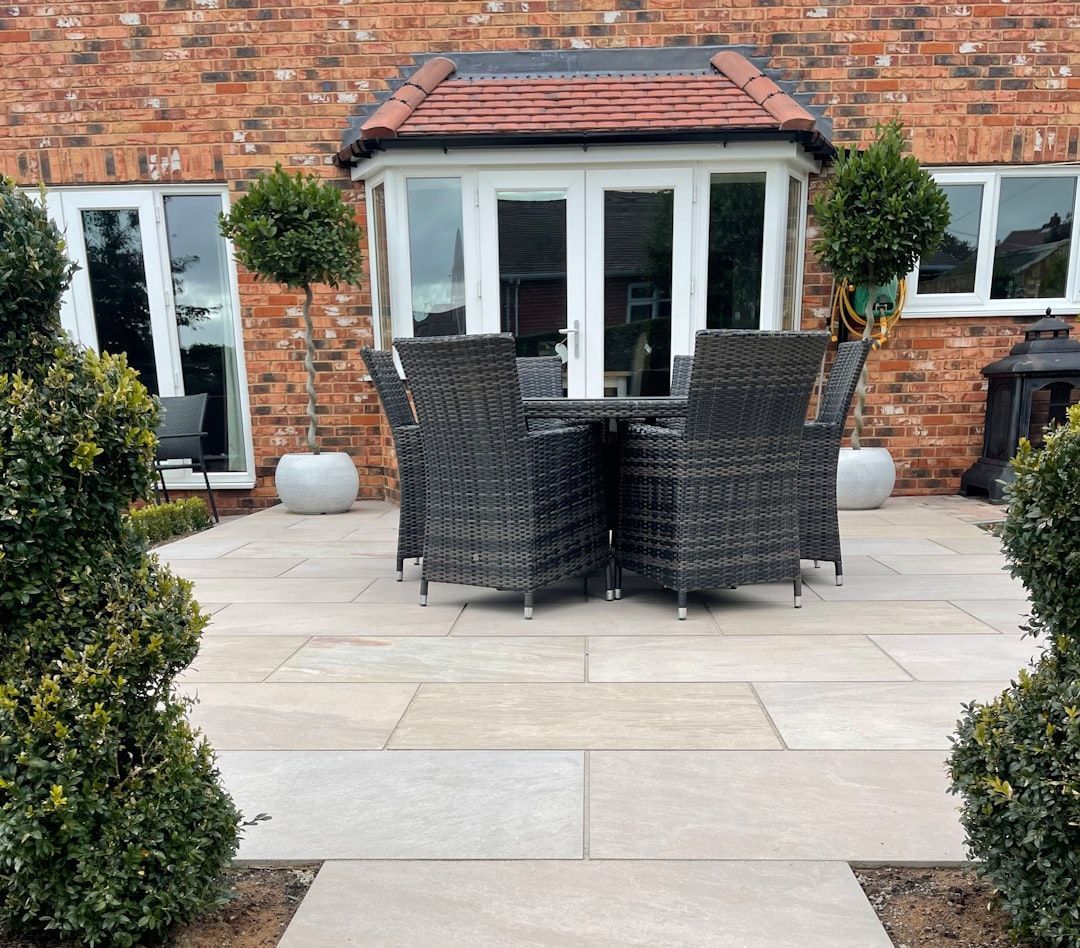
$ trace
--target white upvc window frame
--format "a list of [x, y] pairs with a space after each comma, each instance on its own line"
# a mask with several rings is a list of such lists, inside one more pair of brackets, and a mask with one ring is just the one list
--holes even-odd
[[[226, 184], [127, 185], [54, 187], [46, 191], [46, 210], [78, 257], [85, 258], [81, 225], [66, 220], [64, 194], [77, 195], [80, 206], [106, 209], [123, 206], [124, 195], [132, 195], [140, 210], [140, 227], [144, 226], [143, 213], [149, 215], [144, 225], [152, 229], [157, 260], [144, 246], [148, 294], [161, 294], [165, 312], [164, 322], [168, 338], [163, 340], [154, 335], [155, 358], [162, 395], [183, 394], [183, 379], [179, 353], [179, 332], [175, 319], [164, 197], [174, 195], [219, 196], [223, 214], [230, 209], [230, 194]], [[252, 489], [256, 482], [251, 413], [236, 260], [232, 242], [224, 238], [226, 249], [226, 274], [229, 281], [229, 301], [232, 308], [234, 339], [237, 362], [239, 410], [242, 428], [245, 471], [209, 471], [210, 484], [215, 489]], [[98, 337], [84, 270], [75, 274], [72, 285], [61, 300], [61, 319], [64, 329], [78, 342], [96, 349]], [[184, 470], [166, 472], [166, 487], [178, 490], [205, 490], [202, 474]]]
[[[462, 227], [465, 250], [466, 328], [469, 333], [494, 331], [481, 299], [486, 271], [482, 263], [491, 249], [483, 243], [491, 237], [481, 232], [486, 201], [483, 182], [497, 176], [556, 175], [559, 171], [595, 173], [609, 181], [617, 181], [621, 173], [630, 181], [662, 171], [689, 173], [694, 195], [685, 221], [675, 221], [688, 227], [689, 318], [678, 333], [673, 323], [672, 355], [692, 353], [695, 332], [706, 327], [708, 261], [709, 191], [712, 174], [766, 172], [759, 328], [769, 330], [781, 329], [788, 178], [798, 178], [804, 205], [810, 174], [820, 173], [820, 165], [792, 142], [758, 142], [728, 144], [664, 144], [631, 146], [480, 149], [404, 149], [381, 152], [352, 168], [353, 181], [364, 182], [369, 231], [375, 232], [372, 189], [383, 183], [387, 210], [386, 233], [389, 258], [391, 321], [394, 337], [413, 335], [406, 179], [411, 177], [460, 178], [462, 185]], [[805, 252], [806, 210], [799, 215], [796, 291], [801, 318], [802, 269]], [[369, 253], [375, 332], [379, 324], [375, 246], [372, 242]]]
[[[1011, 316], [1041, 316], [1047, 309], [1073, 311], [1080, 307], [1080, 231], [1076, 228], [1080, 214], [1080, 168], [1075, 164], [1059, 165], [1018, 165], [928, 169], [937, 183], [944, 185], [981, 185], [983, 189], [978, 241], [975, 287], [972, 293], [936, 294], [918, 292], [919, 264], [907, 277], [908, 294], [903, 316], [917, 318]], [[1004, 179], [1017, 177], [1068, 177], [1075, 180], [1073, 219], [1074, 224], [1066, 284], [1067, 296], [1054, 298], [1014, 299], [994, 299], [990, 296], [1001, 185]]]

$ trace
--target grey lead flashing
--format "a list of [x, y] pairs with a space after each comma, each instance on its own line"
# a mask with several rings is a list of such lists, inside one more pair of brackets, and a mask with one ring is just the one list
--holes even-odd
[[[457, 66], [453, 79], [466, 80], [501, 78], [568, 78], [580, 76], [675, 75], [706, 75], [712, 73], [711, 58], [719, 52], [732, 51], [744, 56], [814, 117], [817, 133], [828, 142], [832, 135], [832, 122], [821, 106], [815, 104], [810, 94], [800, 91], [798, 83], [784, 78], [782, 73], [768, 66], [768, 59], [756, 53], [754, 47], [743, 45], [725, 46], [691, 46], [579, 49], [454, 52], [437, 51], [414, 54], [412, 66], [403, 67], [399, 75], [389, 80], [388, 87], [350, 119], [349, 127], [342, 134], [343, 151], [360, 140], [360, 128], [365, 120], [402, 86], [408, 83], [409, 76], [424, 63], [436, 57], [449, 57]], [[439, 148], [433, 141], [431, 147]]]

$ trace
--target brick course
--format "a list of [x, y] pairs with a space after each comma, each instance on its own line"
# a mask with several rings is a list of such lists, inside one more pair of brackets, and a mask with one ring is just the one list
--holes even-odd
[[[419, 52], [525, 48], [730, 44], [748, 44], [808, 90], [834, 120], [836, 143], [866, 139], [876, 122], [900, 115], [908, 126], [913, 150], [924, 162], [941, 165], [1076, 161], [1080, 144], [1080, 7], [1074, 1], [881, 4], [828, 0], [747, 3], [743, 0], [498, 0], [441, 3], [338, 0], [99, 0], [50, 4], [14, 2], [0, 10], [0, 95], [5, 129], [0, 148], [0, 171], [24, 183], [56, 185], [226, 181], [234, 192], [275, 163], [316, 171], [339, 182], [354, 203], [363, 196], [331, 162], [347, 119]], [[896, 454], [902, 491], [951, 492], [980, 445], [983, 396], [979, 367], [1006, 351], [1021, 331], [1023, 319], [904, 319], [887, 349], [874, 355], [868, 443], [886, 444]], [[275, 458], [301, 445], [304, 397], [296, 297], [242, 276], [240, 289], [259, 485], [249, 494], [228, 495], [237, 506], [271, 503]], [[392, 449], [355, 350], [371, 339], [369, 293], [365, 286], [318, 294], [316, 319], [325, 444], [352, 452], [361, 468], [366, 497], [394, 490]], [[830, 284], [807, 253], [806, 324], [819, 324]]]

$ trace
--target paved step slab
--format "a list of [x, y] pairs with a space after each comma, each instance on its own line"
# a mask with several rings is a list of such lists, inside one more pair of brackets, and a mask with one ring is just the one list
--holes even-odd
[[337, 862], [324, 864], [283, 938], [280, 948], [340, 948], [364, 945], [406, 948], [424, 945], [452, 948], [506, 948], [512, 946], [563, 948], [661, 948], [890, 948], [891, 944], [848, 866], [833, 862], [518, 862]]

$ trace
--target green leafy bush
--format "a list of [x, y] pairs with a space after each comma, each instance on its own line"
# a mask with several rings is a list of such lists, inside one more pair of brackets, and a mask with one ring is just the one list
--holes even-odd
[[98, 355], [73, 345], [59, 329], [59, 298], [72, 272], [60, 238], [41, 208], [0, 180], [0, 247], [33, 247], [33, 256], [21, 261], [0, 253], [0, 613], [0, 927], [30, 934], [49, 932], [89, 945], [130, 945], [152, 940], [173, 923], [186, 920], [218, 898], [224, 871], [236, 848], [238, 813], [219, 784], [211, 750], [185, 723], [185, 705], [171, 696], [172, 679], [194, 659], [205, 620], [191, 599], [189, 586], [153, 560], [125, 514], [133, 501], [150, 496], [158, 409], [122, 356]]
[[1019, 934], [1053, 946], [1080, 946], [1080, 405], [1069, 409], [1067, 425], [1049, 432], [1043, 450], [1037, 451], [1024, 439], [1012, 464], [1017, 478], [1009, 489], [1010, 508], [1002, 536], [1014, 576], [1021, 578], [1030, 593], [1032, 610], [1029, 632], [1044, 639], [1047, 649], [1032, 671], [1021, 670], [1017, 680], [994, 701], [967, 707], [949, 760], [953, 792], [963, 796], [962, 819], [972, 856], [980, 861], [979, 870], [995, 884]]
[[211, 518], [205, 503], [201, 498], [191, 497], [185, 499], [159, 504], [153, 504], [134, 509], [129, 514], [131, 524], [137, 534], [151, 546], [159, 545], [175, 538], [206, 529], [211, 525]]

